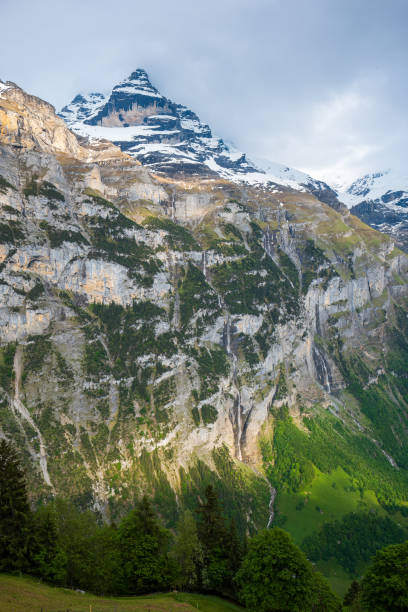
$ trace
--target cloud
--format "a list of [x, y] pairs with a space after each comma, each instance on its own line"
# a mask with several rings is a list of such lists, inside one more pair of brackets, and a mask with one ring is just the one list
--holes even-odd
[[408, 3], [404, 0], [329, 0], [207, 0], [203, 2], [157, 0], [153, 3], [137, 0], [123, 0], [119, 3], [103, 0], [71, 1], [52, 0], [2, 0], [2, 53], [0, 57], [0, 78], [14, 80], [26, 89], [60, 107], [81, 90], [107, 90], [137, 67], [147, 68], [156, 86], [166, 95], [189, 106], [221, 136], [232, 141], [251, 156], [267, 158], [309, 171], [316, 176], [328, 177], [338, 171], [352, 177], [367, 171], [401, 164], [406, 150], [408, 81], [406, 77]]
[[353, 88], [350, 88], [343, 92], [330, 95], [329, 99], [316, 105], [313, 114], [313, 127], [317, 133], [323, 133], [332, 132], [338, 128], [339, 124], [347, 123], [351, 117], [357, 113], [361, 113], [370, 106], [370, 101]]

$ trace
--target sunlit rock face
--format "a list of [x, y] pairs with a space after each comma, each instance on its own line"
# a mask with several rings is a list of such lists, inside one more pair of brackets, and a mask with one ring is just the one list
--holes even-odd
[[202, 123], [195, 113], [183, 105], [175, 103], [164, 96], [152, 84], [146, 70], [138, 69], [125, 80], [113, 87], [109, 97], [99, 93], [79, 94], [59, 114], [75, 133], [93, 140], [107, 139], [115, 143], [124, 151], [157, 173], [175, 176], [217, 176], [243, 184], [287, 187], [312, 193], [325, 202], [337, 209], [341, 206], [334, 191], [327, 184], [316, 180], [304, 173], [280, 164], [269, 162], [254, 163], [243, 153], [214, 135], [208, 125]]
[[246, 160], [244, 155], [231, 152], [221, 139], [214, 138], [208, 125], [202, 124], [196, 114], [180, 104], [176, 104], [164, 96], [152, 85], [146, 71], [139, 69], [113, 88], [110, 96], [94, 93], [76, 96], [73, 101], [62, 109], [60, 115], [76, 133], [93, 138], [106, 138], [116, 143], [125, 151], [156, 170], [171, 173], [182, 171], [194, 174], [213, 174], [214, 167], [220, 162], [220, 169], [235, 169], [238, 173], [256, 172], [254, 167]]
[[[214, 478], [250, 529], [268, 524], [271, 489], [265, 478], [261, 440], [272, 432], [280, 414], [290, 414], [301, 430], [313, 418], [335, 417], [348, 434], [384, 445], [384, 450], [400, 468], [402, 454], [360, 415], [358, 400], [350, 401], [346, 363], [367, 369], [366, 388], [376, 384], [388, 367], [383, 353], [391, 348], [391, 330], [402, 329], [407, 293], [407, 257], [395, 247], [392, 240], [364, 225], [344, 208], [328, 206], [300, 184], [255, 184], [227, 180], [215, 173], [205, 176], [155, 173], [108, 142], [78, 139], [48, 105], [11, 84], [3, 84], [0, 93], [1, 136], [0, 141], [0, 385], [0, 424], [2, 435], [15, 438], [25, 454], [33, 495], [38, 498], [57, 493], [69, 495], [80, 505], [96, 507], [105, 515], [115, 516], [129, 508], [142, 491], [149, 491], [170, 525], [180, 507]], [[91, 129], [120, 129], [148, 125], [149, 117], [162, 117], [165, 112], [182, 126], [181, 109], [161, 96], [150, 84], [146, 74], [139, 71], [114, 90], [108, 101], [95, 94], [92, 106], [77, 98], [76, 118]]]

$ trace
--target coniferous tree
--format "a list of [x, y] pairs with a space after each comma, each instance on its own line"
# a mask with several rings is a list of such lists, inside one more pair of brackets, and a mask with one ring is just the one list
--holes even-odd
[[202, 552], [200, 542], [198, 536], [196, 523], [192, 514], [188, 509], [180, 517], [176, 529], [176, 536], [174, 545], [170, 554], [174, 560], [176, 572], [175, 581], [175, 586], [181, 590], [191, 590], [196, 589], [199, 581], [199, 570], [202, 563]]
[[351, 584], [346, 594], [345, 594], [343, 602], [344, 606], [353, 606], [353, 610], [360, 610], [361, 608], [360, 602], [361, 592], [361, 585], [358, 581], [354, 580]]
[[204, 503], [200, 504], [197, 510], [198, 518], [197, 529], [203, 552], [203, 561], [201, 577], [201, 586], [204, 590], [222, 592], [228, 589], [232, 581], [232, 577], [229, 565], [228, 534], [223, 517], [216, 492], [213, 486], [209, 485], [205, 491], [206, 498]]
[[138, 594], [167, 589], [172, 581], [172, 570], [168, 555], [170, 536], [169, 532], [160, 525], [148, 498], [144, 496], [135, 509], [126, 516], [121, 523], [118, 530], [122, 564], [123, 591], [132, 594]]
[[27, 495], [25, 476], [16, 451], [12, 444], [3, 439], [0, 442], [0, 571], [27, 571], [29, 563], [28, 559], [29, 553], [31, 515]]
[[47, 506], [39, 509], [35, 515], [33, 521], [34, 535], [34, 549], [33, 558], [34, 566], [31, 571], [46, 580], [58, 584], [62, 584], [65, 582], [67, 561], [67, 557], [59, 542], [57, 528], [55, 509], [51, 506]]
[[239, 538], [234, 519], [232, 518], [230, 522], [227, 537], [228, 565], [230, 573], [233, 578], [241, 566], [244, 554], [244, 544]]

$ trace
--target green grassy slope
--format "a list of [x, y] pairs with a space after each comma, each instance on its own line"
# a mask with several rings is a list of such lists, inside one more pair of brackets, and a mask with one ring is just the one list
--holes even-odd
[[316, 469], [316, 475], [312, 482], [296, 493], [289, 491], [284, 491], [278, 496], [276, 508], [285, 517], [284, 528], [289, 531], [298, 545], [308, 536], [321, 527], [324, 523], [340, 518], [346, 514], [354, 511], [374, 509], [385, 515], [378, 503], [374, 493], [366, 489], [362, 493], [353, 486], [353, 481], [340, 467], [330, 473], [323, 473]]
[[72, 612], [120, 612], [124, 611], [167, 612], [186, 612], [197, 610], [204, 612], [237, 612], [243, 608], [217, 597], [182, 593], [155, 594], [139, 597], [124, 597], [120, 598], [98, 597], [87, 593], [83, 594], [66, 589], [49, 586], [29, 577], [19, 577], [0, 574], [0, 612], [25, 612], [29, 610], [33, 612], [54, 612], [65, 610]]
[[[266, 472], [271, 482], [277, 489], [275, 524], [289, 531], [298, 545], [303, 547], [305, 539], [311, 536], [317, 537], [326, 523], [332, 525], [353, 513], [362, 518], [366, 513], [379, 519], [389, 517], [396, 526], [408, 533], [408, 518], [405, 514], [407, 489], [405, 471], [392, 468], [374, 444], [358, 433], [350, 431], [341, 420], [322, 412], [316, 413], [314, 419], [304, 419], [304, 429], [299, 429], [293, 421], [277, 411], [274, 416], [274, 427], [273, 444], [267, 431], [261, 444]], [[333, 589], [340, 595], [344, 594], [353, 578], [360, 577], [366, 570], [369, 560], [358, 562], [353, 572], [347, 570], [334, 555], [326, 561], [316, 559], [316, 566], [329, 580]], [[344, 536], [349, 537], [350, 527], [344, 529]], [[364, 541], [361, 546], [366, 549], [372, 544]], [[343, 536], [330, 539], [342, 540]]]

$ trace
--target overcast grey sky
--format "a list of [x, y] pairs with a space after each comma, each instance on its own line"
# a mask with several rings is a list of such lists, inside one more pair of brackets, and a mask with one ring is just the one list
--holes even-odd
[[190, 107], [221, 136], [252, 156], [262, 157], [305, 170], [317, 177], [332, 180], [338, 176], [347, 181], [365, 172], [390, 167], [406, 168], [408, 125], [408, 0], [172, 0], [120, 0], [0, 0], [2, 20], [0, 67], [0, 79], [14, 81], [28, 91], [50, 101], [59, 109], [79, 91], [107, 90], [137, 67], [144, 67], [163, 94]]

